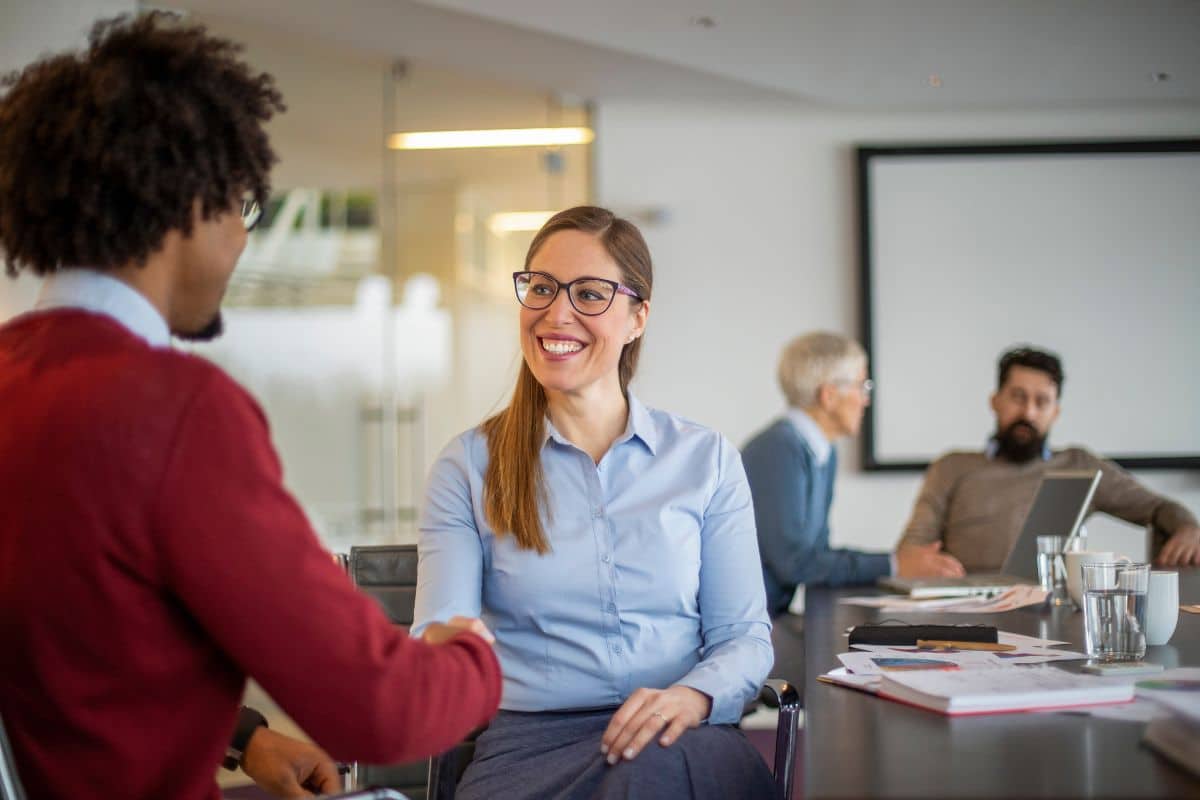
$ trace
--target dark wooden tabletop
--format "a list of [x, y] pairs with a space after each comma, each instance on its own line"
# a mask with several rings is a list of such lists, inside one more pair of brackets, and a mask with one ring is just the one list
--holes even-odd
[[[1150, 798], [1179, 797], [1200, 798], [1200, 781], [1139, 744], [1144, 724], [1091, 717], [1077, 713], [1017, 713], [953, 718], [817, 681], [816, 677], [840, 665], [836, 654], [849, 651], [845, 630], [856, 624], [884, 619], [957, 624], [975, 622], [995, 625], [1002, 630], [1071, 642], [1070, 650], [1084, 651], [1082, 614], [1069, 606], [1057, 608], [1032, 607], [1001, 614], [973, 616], [938, 613], [895, 613], [837, 603], [838, 597], [867, 594], [872, 591], [809, 588], [806, 593], [805, 630], [805, 680], [804, 795], [806, 799], [868, 797], [895, 798], [1000, 798], [1047, 797]], [[1200, 615], [1181, 612], [1177, 629], [1168, 645], [1148, 648], [1146, 660], [1171, 666], [1200, 666]], [[1181, 570], [1180, 603], [1200, 603], [1200, 569]]]

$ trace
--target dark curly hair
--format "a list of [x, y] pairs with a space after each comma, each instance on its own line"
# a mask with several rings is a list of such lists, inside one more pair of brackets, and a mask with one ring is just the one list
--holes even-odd
[[209, 35], [202, 26], [177, 24], [171, 15], [156, 12], [101, 21], [93, 27], [85, 51], [50, 56], [2, 79], [7, 92], [0, 100], [0, 242], [10, 276], [26, 268], [42, 276], [66, 265], [110, 269], [132, 262], [142, 266], [173, 228], [191, 234], [194, 204], [199, 201], [204, 219], [227, 210], [248, 191], [262, 204], [269, 193], [269, 171], [276, 158], [262, 125], [285, 106], [270, 74], [256, 74], [239, 57], [241, 45]]
[[1049, 376], [1056, 385], [1057, 393], [1061, 399], [1064, 374], [1059, 357], [1052, 353], [1027, 346], [1023, 346], [1008, 350], [1002, 355], [998, 363], [997, 390], [1003, 387], [1011, 369], [1016, 366], [1029, 368], [1041, 371]]

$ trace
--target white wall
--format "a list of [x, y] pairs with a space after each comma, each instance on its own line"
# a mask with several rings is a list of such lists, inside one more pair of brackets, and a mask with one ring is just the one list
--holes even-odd
[[[41, 56], [85, 45], [87, 32], [96, 20], [136, 10], [136, 0], [0, 0], [0, 74], [20, 69]], [[33, 304], [40, 281], [26, 275], [14, 281], [0, 271], [0, 322], [28, 310]]]
[[[864, 143], [1115, 137], [1192, 136], [1200, 129], [1200, 108], [978, 113], [845, 114], [776, 108], [608, 102], [597, 108], [597, 201], [617, 207], [663, 206], [669, 221], [645, 230], [656, 264], [655, 294], [641, 371], [633, 389], [646, 401], [716, 427], [740, 444], [781, 410], [783, 402], [772, 377], [779, 348], [793, 335], [819, 327], [859, 336], [857, 238], [853, 176], [853, 146]], [[920, 482], [918, 474], [867, 474], [860, 471], [857, 441], [841, 446], [842, 465], [832, 522], [834, 544], [883, 549], [891, 548], [907, 517]], [[1200, 512], [1200, 473], [1141, 473], [1144, 482]], [[1124, 526], [1097, 520], [1090, 526], [1094, 537], [1123, 544]], [[1171, 365], [1169, 369], [1194, 369], [1196, 365]], [[1067, 364], [1070, 370], [1100, 367]], [[1153, 415], [1153, 407], [1132, 412]], [[981, 445], [990, 431], [979, 430]]]
[[137, 10], [137, 0], [0, 0], [0, 72], [19, 69], [40, 56], [70, 48], [82, 46], [86, 40], [86, 33], [96, 20]]

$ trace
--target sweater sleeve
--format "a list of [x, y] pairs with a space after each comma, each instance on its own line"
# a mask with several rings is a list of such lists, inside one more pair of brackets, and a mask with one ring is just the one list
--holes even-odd
[[909, 545], [925, 545], [944, 539], [945, 520], [953, 486], [953, 480], [948, 459], [944, 456], [931, 464], [927, 470], [910, 517], [899, 542], [898, 547]]
[[184, 611], [197, 621], [197, 635], [209, 637], [241, 670], [253, 676], [310, 735], [336, 758], [383, 762], [409, 760], [444, 750], [491, 717], [500, 700], [500, 667], [489, 645], [471, 634], [462, 634], [437, 647], [411, 637], [390, 623], [371, 599], [359, 593], [315, 537], [300, 508], [283, 486], [280, 466], [260, 410], [247, 394], [220, 373], [212, 375], [183, 416], [166, 462], [154, 516], [162, 571]]
[[1113, 462], [1099, 458], [1086, 451], [1079, 450], [1088, 469], [1101, 469], [1102, 475], [1093, 500], [1094, 510], [1113, 515], [1127, 522], [1139, 525], [1151, 525], [1167, 534], [1172, 534], [1181, 527], [1197, 524], [1196, 517], [1183, 506], [1146, 488], [1127, 472]]
[[832, 497], [832, 484], [825, 495], [825, 508], [811, 509], [806, 499], [810, 496], [810, 467], [802, 453], [768, 432], [747, 446], [744, 456], [745, 468], [752, 492], [759, 545], [764, 566], [781, 586], [794, 587], [801, 584], [835, 586], [866, 584], [891, 571], [889, 554], [871, 553], [847, 549], [834, 549], [829, 546], [828, 508]]

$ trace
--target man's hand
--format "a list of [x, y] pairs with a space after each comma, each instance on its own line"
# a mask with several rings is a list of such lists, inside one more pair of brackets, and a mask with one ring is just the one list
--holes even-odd
[[332, 794], [342, 789], [336, 765], [328, 754], [314, 744], [291, 738], [265, 727], [260, 727], [252, 734], [242, 758], [242, 769], [260, 788], [276, 797], [285, 798], [311, 797], [315, 794]]
[[896, 550], [897, 576], [907, 578], [934, 577], [960, 577], [966, 573], [962, 565], [955, 557], [940, 552], [942, 545], [942, 541], [936, 541], [926, 545], [903, 545]]
[[601, 752], [605, 754], [609, 764], [616, 764], [620, 759], [633, 760], [656, 735], [660, 745], [666, 747], [673, 743], [686, 729], [698, 727], [701, 721], [709, 716], [712, 701], [708, 695], [686, 686], [673, 686], [665, 690], [642, 688], [636, 690], [615, 713], [602, 737]]
[[420, 638], [428, 643], [437, 645], [445, 642], [461, 632], [470, 632], [482, 638], [490, 644], [494, 644], [495, 638], [480, 619], [460, 616], [455, 616], [446, 623], [429, 623], [422, 632]]
[[1185, 526], [1175, 531], [1162, 547], [1155, 561], [1156, 566], [1200, 566], [1200, 527], [1194, 526]]

